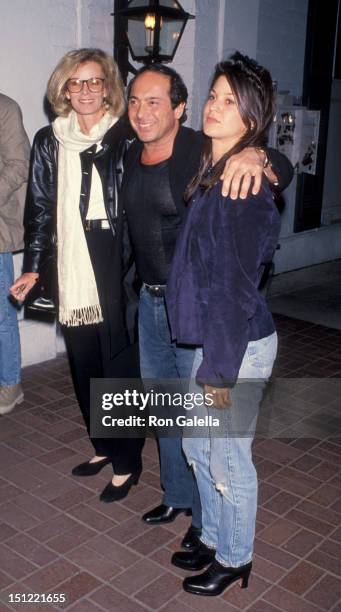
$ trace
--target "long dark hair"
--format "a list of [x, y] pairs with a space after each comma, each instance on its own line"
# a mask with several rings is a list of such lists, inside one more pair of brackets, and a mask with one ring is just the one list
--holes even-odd
[[228, 81], [235, 98], [241, 118], [247, 130], [238, 142], [215, 164], [210, 173], [207, 172], [212, 162], [212, 143], [210, 138], [205, 137], [204, 145], [198, 174], [192, 179], [185, 192], [185, 199], [188, 201], [199, 185], [208, 190], [218, 181], [224, 169], [225, 164], [228, 158], [248, 146], [259, 147], [263, 146], [266, 142], [267, 133], [274, 116], [274, 96], [271, 76], [268, 70], [261, 66], [254, 60], [236, 51], [227, 61], [217, 63], [210, 87], [210, 91], [220, 76], [225, 76]]

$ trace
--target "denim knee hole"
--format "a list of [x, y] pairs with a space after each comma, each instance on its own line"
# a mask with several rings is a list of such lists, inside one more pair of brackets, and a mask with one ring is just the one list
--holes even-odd
[[229, 493], [228, 487], [226, 484], [218, 482], [214, 482], [215, 487], [218, 492], [228, 501], [231, 503], [235, 502], [234, 501], [233, 498]]

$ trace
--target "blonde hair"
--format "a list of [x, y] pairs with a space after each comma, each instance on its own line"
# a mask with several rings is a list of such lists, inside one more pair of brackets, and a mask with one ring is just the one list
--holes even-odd
[[83, 48], [81, 49], [73, 50], [65, 54], [58, 63], [48, 82], [47, 89], [47, 96], [54, 112], [60, 116], [67, 116], [70, 112], [72, 108], [70, 100], [66, 97], [67, 81], [80, 65], [89, 62], [95, 62], [100, 65], [105, 79], [106, 97], [104, 103], [105, 107], [111, 114], [119, 117], [124, 113], [125, 107], [125, 102], [123, 84], [118, 67], [114, 59], [101, 50], [94, 48]]

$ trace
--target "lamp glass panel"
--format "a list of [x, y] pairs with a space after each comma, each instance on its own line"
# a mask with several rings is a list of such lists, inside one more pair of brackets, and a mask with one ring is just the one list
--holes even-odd
[[174, 49], [178, 42], [183, 26], [184, 20], [180, 19], [175, 21], [165, 18], [163, 21], [163, 25], [160, 32], [160, 55], [172, 55]]
[[148, 56], [148, 52], [146, 49], [148, 42], [147, 38], [150, 33], [149, 31], [145, 29], [144, 22], [144, 18], [139, 19], [135, 18], [128, 18], [128, 36], [133, 52], [135, 56]]

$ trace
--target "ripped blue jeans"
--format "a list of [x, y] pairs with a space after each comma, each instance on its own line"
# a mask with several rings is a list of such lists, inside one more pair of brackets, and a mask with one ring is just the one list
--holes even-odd
[[[277, 350], [277, 334], [274, 333], [268, 337], [255, 341], [249, 342], [239, 372], [238, 381], [234, 388], [230, 390], [231, 407], [223, 410], [200, 407], [195, 414], [207, 414], [220, 419], [219, 434], [210, 426], [204, 429], [200, 428], [202, 437], [183, 437], [183, 449], [188, 462], [193, 468], [198, 486], [202, 509], [202, 533], [201, 540], [208, 546], [216, 550], [216, 560], [226, 567], [238, 567], [250, 562], [252, 558], [257, 507], [257, 493], [258, 489], [257, 474], [252, 458], [251, 447], [255, 432], [259, 408], [266, 382], [271, 373]], [[203, 391], [194, 380], [202, 359], [202, 349], [196, 349], [191, 378], [191, 391], [195, 393]]]

